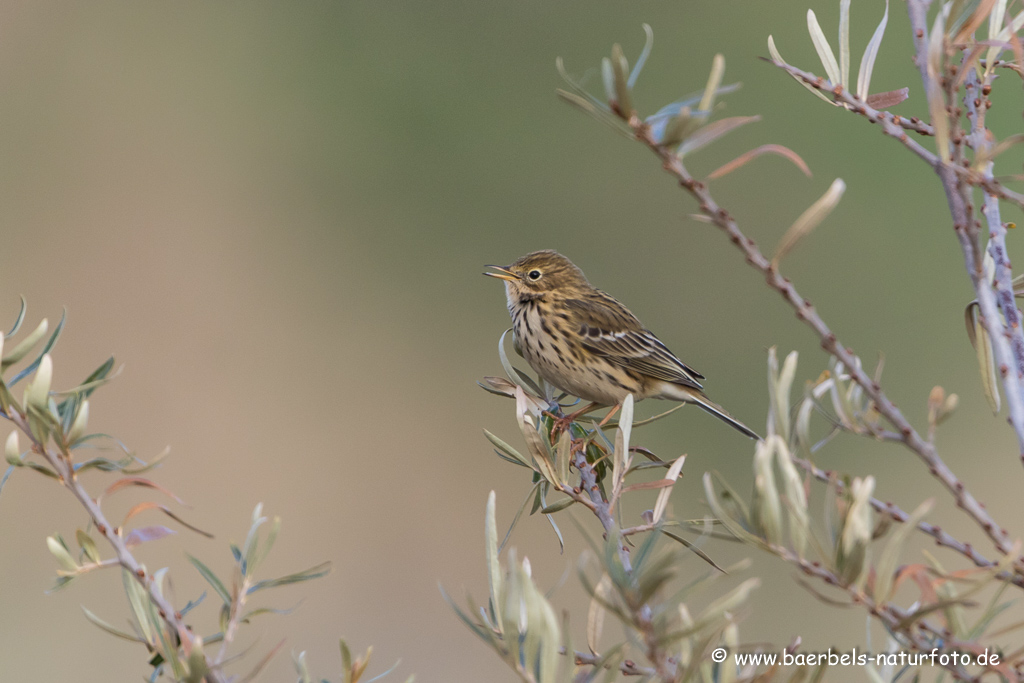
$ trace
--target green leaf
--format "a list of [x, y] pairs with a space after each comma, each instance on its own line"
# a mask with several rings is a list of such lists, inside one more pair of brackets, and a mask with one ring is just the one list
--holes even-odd
[[502, 453], [508, 456], [523, 465], [532, 469], [532, 467], [525, 457], [515, 449], [485, 428], [483, 431], [486, 438]]
[[850, 47], [849, 24], [850, 0], [840, 0], [839, 39], [839, 52], [840, 82], [844, 87], [848, 87], [849, 83], [850, 65]]
[[81, 606], [86, 618], [92, 623], [103, 630], [117, 637], [134, 642], [146, 642], [134, 634], [129, 634], [114, 627], [97, 616], [84, 606]]
[[247, 594], [251, 594], [257, 591], [278, 586], [302, 582], [325, 576], [331, 571], [331, 562], [327, 561], [305, 570], [274, 579], [264, 580], [256, 583], [248, 589]]
[[306, 662], [306, 652], [302, 651], [297, 655], [293, 655], [293, 659], [297, 672], [299, 675], [299, 683], [312, 683], [312, 680], [309, 674]]
[[12, 466], [19, 467], [23, 465], [23, 457], [20, 452], [19, 439], [19, 434], [17, 430], [10, 432], [5, 444], [5, 457], [7, 462]]
[[567, 497], [547, 505], [540, 510], [541, 514], [549, 515], [569, 507], [575, 502], [575, 499]]
[[147, 615], [148, 611], [147, 605], [150, 601], [148, 594], [139, 584], [135, 575], [126, 569], [122, 569], [122, 576], [123, 584], [136, 622], [146, 643], [152, 646], [156, 643], [154, 632]]
[[8, 353], [0, 362], [0, 366], [5, 370], [12, 365], [18, 362], [28, 354], [32, 349], [45, 335], [48, 330], [48, 320], [44, 318], [39, 324], [36, 329], [27, 336], [12, 349]]
[[837, 177], [825, 194], [808, 208], [801, 215], [790, 227], [779, 242], [772, 260], [773, 267], [777, 267], [781, 259], [804, 237], [812, 231], [834, 210], [844, 193], [846, 188], [845, 182]]
[[869, 89], [874, 66], [883, 36], [887, 25], [889, 9], [889, 0], [886, 0], [885, 10], [882, 18], [864, 51], [860, 65], [857, 84], [857, 97], [862, 100], [866, 100], [870, 93]]
[[20, 309], [15, 321], [11, 329], [4, 337], [9, 338], [15, 335], [20, 328], [24, 320], [27, 309], [26, 300], [22, 295], [20, 298]]
[[893, 581], [900, 555], [906, 544], [907, 539], [916, 528], [918, 524], [930, 511], [934, 503], [934, 499], [928, 499], [919, 505], [908, 518], [905, 523], [898, 525], [886, 544], [875, 569], [876, 575], [873, 594], [876, 603], [886, 603], [891, 599], [893, 591]]
[[56, 328], [41, 350], [35, 361], [23, 369], [10, 380], [7, 384], [9, 388], [14, 386], [20, 380], [35, 371], [44, 355], [48, 354], [55, 344], [63, 329], [66, 321], [66, 310], [65, 310]]
[[488, 571], [491, 616], [494, 624], [502, 624], [500, 597], [502, 593], [502, 578], [497, 537], [496, 516], [496, 493], [492, 490], [488, 496], [485, 515], [485, 527], [486, 559]]
[[508, 358], [504, 348], [505, 344], [505, 338], [508, 333], [513, 331], [511, 327], [503, 333], [499, 339], [499, 358], [510, 381], [520, 386], [526, 391], [531, 392], [536, 396], [543, 396], [543, 393], [534, 381], [528, 376], [514, 367]]
[[254, 572], [256, 567], [264, 561], [269, 554], [275, 542], [279, 532], [281, 524], [281, 517], [275, 516], [271, 522], [271, 526], [263, 545], [262, 550], [249, 564], [248, 568], [250, 573]]
[[233, 602], [231, 596], [221, 581], [206, 565], [196, 558], [187, 554], [189, 560], [212, 587], [221, 598], [226, 605], [230, 605]]
[[807, 10], [807, 20], [808, 28], [812, 41], [832, 86], [834, 86], [842, 84], [841, 74], [833, 52], [817, 20], [815, 13], [810, 9]]
[[84, 555], [93, 563], [99, 563], [101, 560], [100, 555], [94, 540], [84, 530], [78, 529], [76, 532], [76, 538], [78, 543], [81, 548]]
[[46, 541], [49, 550], [63, 569], [69, 572], [77, 572], [79, 567], [72, 557], [66, 544], [60, 536], [56, 535], [47, 537]]
[[644, 48], [633, 69], [630, 74], [627, 84], [631, 90], [634, 86], [649, 56], [653, 46], [653, 31], [650, 25], [644, 22], [643, 27], [646, 37]]
[[32, 382], [26, 392], [26, 405], [31, 408], [35, 408], [42, 412], [48, 412], [49, 406], [49, 393], [52, 381], [53, 366], [50, 354], [43, 354], [38, 365], [38, 369]]
[[352, 658], [350, 650], [344, 639], [339, 639], [343, 670], [343, 679], [344, 683], [352, 683]]
[[[838, 103], [832, 101], [816, 88], [791, 73], [790, 76], [802, 86], [820, 99], [833, 106], [838, 106]], [[773, 60], [779, 65], [788, 65], [787, 61], [782, 57], [775, 44], [773, 37], [770, 35], [768, 38], [768, 44], [769, 52]]]
[[698, 109], [704, 112], [711, 112], [713, 108], [716, 94], [720, 87], [725, 68], [725, 60], [723, 54], [716, 54], [713, 59], [713, 63], [705, 89], [701, 100]]
[[543, 479], [536, 482], [523, 500], [516, 513], [511, 524], [504, 537], [499, 547], [499, 552], [503, 549], [510, 537], [513, 530], [530, 500], [536, 496], [539, 488], [544, 484]]
[[677, 150], [677, 156], [681, 158], [706, 146], [741, 126], [762, 120], [758, 114], [754, 116], [743, 116], [729, 117], [717, 120], [700, 128], [683, 142]]
[[613, 44], [611, 59], [614, 77], [614, 81], [617, 104], [622, 116], [628, 119], [634, 111], [631, 99], [630, 88], [628, 84], [628, 63], [623, 53], [621, 47], [617, 44]]
[[244, 560], [240, 562], [243, 575], [249, 574], [252, 570], [251, 563], [255, 559], [259, 541], [258, 530], [267, 520], [262, 514], [262, 503], [258, 503], [254, 509], [252, 516], [252, 523], [246, 539], [242, 553]]

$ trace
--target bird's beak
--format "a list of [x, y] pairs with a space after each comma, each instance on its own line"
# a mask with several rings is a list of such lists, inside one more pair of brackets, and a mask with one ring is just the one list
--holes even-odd
[[502, 267], [493, 265], [486, 265], [485, 267], [494, 269], [499, 272], [488, 272], [482, 273], [485, 275], [508, 281], [515, 281], [521, 279], [521, 278], [506, 267]]

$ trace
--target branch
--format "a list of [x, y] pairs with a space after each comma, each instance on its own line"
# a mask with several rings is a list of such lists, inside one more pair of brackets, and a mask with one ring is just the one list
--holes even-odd
[[[761, 252], [753, 241], [744, 235], [728, 212], [716, 203], [705, 184], [695, 179], [672, 151], [661, 146], [652, 138], [646, 125], [634, 118], [631, 124], [637, 139], [645, 144], [662, 160], [665, 170], [675, 176], [682, 187], [698, 200], [701, 212], [728, 235], [733, 244], [743, 252], [749, 264], [764, 275], [768, 285], [779, 292], [794, 309], [798, 318], [814, 330], [820, 338], [822, 348], [843, 363], [852, 378], [875, 404], [879, 411], [899, 432], [902, 442], [924, 462], [931, 474], [939, 480], [955, 499], [957, 503], [986, 533], [1000, 552], [1010, 554], [1012, 546], [1008, 533], [992, 517], [941, 459], [934, 445], [922, 438], [878, 384], [863, 369], [859, 358], [853, 351], [842, 344], [812, 306]], [[1015, 563], [1018, 569], [1024, 566], [1019, 557]], [[990, 288], [988, 302], [994, 308]]]
[[[935, 539], [936, 545], [949, 548], [963, 555], [978, 567], [985, 568], [995, 567], [996, 563], [991, 561], [974, 549], [970, 543], [961, 542], [938, 526], [922, 521], [917, 524], [918, 530]], [[792, 456], [793, 463], [824, 483], [833, 483], [841, 495], [845, 485], [835, 475], [833, 471], [823, 470], [807, 460]], [[899, 523], [907, 523], [909, 514], [893, 503], [885, 502], [872, 497], [870, 501], [871, 506], [880, 514], [886, 516]], [[1024, 589], [1024, 575], [1003, 572], [996, 576], [1001, 580], [1013, 584]]]
[[[647, 649], [647, 656], [655, 666], [655, 673], [664, 681], [675, 681], [675, 665], [671, 663], [653, 627], [652, 618], [652, 611], [649, 605], [643, 604], [635, 608], [630, 605], [634, 624], [643, 636]], [[586, 490], [593, 504], [592, 510], [601, 522], [607, 536], [616, 526], [609, 504], [604, 498], [599, 487], [594, 469], [587, 461], [583, 447], [573, 446], [573, 463], [581, 475], [581, 489]], [[629, 551], [621, 535], [618, 541], [618, 554], [624, 570], [630, 576], [633, 570]]]
[[[884, 624], [889, 632], [903, 637], [905, 643], [920, 652], [932, 651], [936, 646], [914, 631], [914, 625], [918, 623], [920, 630], [938, 634], [938, 643], [949, 650], [948, 633], [944, 639], [941, 631], [921, 619], [901, 627], [902, 622], [910, 615], [897, 607], [887, 603], [877, 603], [853, 585], [844, 585], [837, 576], [817, 562], [811, 562], [799, 557], [787, 548], [769, 544], [770, 551], [785, 561], [796, 566], [805, 574], [819, 579], [828, 584], [846, 591], [854, 603], [863, 605], [868, 612]], [[970, 675], [962, 666], [954, 664], [942, 665], [955, 679], [975, 683], [978, 679]]]
[[[98, 532], [106, 539], [114, 551], [118, 564], [130, 573], [143, 588], [158, 611], [159, 615], [176, 633], [187, 657], [194, 647], [202, 647], [202, 638], [192, 633], [190, 627], [185, 624], [181, 616], [158, 590], [157, 584], [134, 557], [119, 534], [119, 529], [109, 522], [98, 504], [84, 488], [73, 469], [68, 455], [49, 448], [39, 442], [33, 434], [25, 417], [12, 408], [8, 416], [32, 442], [32, 450], [41, 455], [59, 476], [61, 482], [85, 508]], [[215, 670], [207, 658], [208, 671], [204, 679], [209, 683], [226, 683], [227, 679], [219, 670]]]
[[[1015, 362], [1013, 366], [1017, 371], [1017, 386], [1024, 380], [1024, 330], [1021, 325], [1021, 314], [1016, 305], [1013, 287], [1013, 275], [1006, 245], [1007, 228], [1001, 219], [999, 202], [996, 197], [986, 192], [983, 201], [983, 211], [989, 230], [988, 252], [995, 265], [994, 284], [996, 299], [1006, 324], [1004, 333], [1008, 338]], [[989, 102], [984, 88], [979, 81], [977, 70], [972, 68], [967, 77], [964, 100], [972, 127], [970, 139], [977, 155], [989, 155], [992, 147], [985, 124], [985, 119]], [[1010, 421], [1016, 432], [1021, 449], [1021, 457], [1024, 462], [1024, 405], [1010, 401], [1007, 389]], [[980, 172], [987, 178], [992, 178], [993, 161], [989, 160], [982, 165]], [[1012, 382], [1012, 378], [1006, 376], [1004, 371], [1004, 383]]]
[[[630, 660], [626, 660], [619, 664], [618, 669], [624, 676], [646, 676], [651, 677], [657, 674], [655, 668], [639, 666]], [[573, 655], [576, 666], [597, 666], [602, 665], [602, 658], [592, 654], [579, 651], [574, 651]], [[565, 648], [561, 648], [560, 654], [566, 654]]]
[[[826, 79], [783, 62], [767, 59], [765, 60], [818, 90], [830, 94], [835, 102], [847, 105], [847, 111], [863, 116], [873, 123], [880, 123], [884, 134], [897, 140], [934, 169], [943, 164], [938, 156], [907, 135], [905, 131], [913, 131], [925, 136], [934, 136], [934, 128], [914, 117], [908, 119], [883, 110], [875, 109], [865, 102], [856, 97], [854, 93], [839, 86], [834, 86]], [[970, 185], [979, 187], [991, 194], [1024, 208], [1024, 195], [1007, 188], [996, 180], [992, 175], [980, 173], [970, 167], [954, 165], [945, 166]]]
[[[1020, 457], [1024, 462], [1024, 331], [1020, 326], [1020, 315], [1015, 303], [1011, 285], [1012, 275], [1006, 254], [1005, 231], [999, 216], [997, 196], [1023, 207], [1021, 195], [1006, 190], [993, 179], [990, 162], [979, 172], [938, 160], [932, 166], [941, 181], [968, 272], [976, 293], [983, 322], [992, 344], [1008, 405], [1009, 420], [1017, 435]], [[966, 183], [981, 186], [986, 193], [984, 209], [990, 232], [989, 250], [997, 264], [996, 291], [985, 275], [969, 193], [962, 185]], [[939, 86], [929, 75], [927, 65], [928, 49], [927, 10], [931, 0], [907, 0], [908, 11], [914, 36], [916, 53], [915, 60], [926, 89]], [[979, 83], [974, 68], [968, 75], [965, 100], [972, 123], [971, 141], [977, 153], [988, 149], [981, 96], [970, 96]], [[1003, 308], [1007, 326], [1000, 323], [998, 308]], [[1004, 296], [1008, 292], [1010, 298], [1008, 303]]]

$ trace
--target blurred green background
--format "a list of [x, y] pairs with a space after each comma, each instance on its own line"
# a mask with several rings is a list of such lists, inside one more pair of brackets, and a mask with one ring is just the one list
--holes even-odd
[[[0, 320], [14, 319], [20, 293], [29, 300], [29, 323], [69, 310], [68, 328], [57, 348], [55, 385], [72, 386], [113, 352], [126, 371], [93, 400], [91, 427], [117, 435], [144, 457], [173, 448], [157, 479], [193, 504], [182, 515], [218, 536], [211, 541], [184, 533], [138, 551], [150, 568], [169, 566], [179, 605], [203, 589], [184, 557], [185, 548], [225, 575], [231, 563], [226, 543], [243, 540], [252, 507], [259, 501], [285, 521], [267, 576], [333, 560], [330, 577], [268, 595], [272, 607], [303, 603], [291, 616], [266, 618], [241, 632], [260, 652], [289, 639], [263, 680], [292, 679], [288, 651], [307, 650], [315, 673], [338, 677], [337, 637], [375, 648], [375, 672], [401, 657], [400, 673], [425, 681], [513, 681], [513, 675], [455, 619], [438, 592], [484, 596], [483, 511], [488, 490], [497, 489], [500, 525], [506, 526], [530, 484], [521, 471], [495, 458], [480, 432], [484, 426], [518, 445], [511, 402], [483, 393], [474, 381], [501, 372], [494, 346], [508, 322], [501, 286], [480, 276], [483, 263], [506, 263], [535, 248], [557, 248], [577, 262], [595, 284], [617, 295], [687, 362], [708, 376], [707, 393], [757, 429], [764, 427], [766, 348], [801, 351], [798, 387], [826, 367], [816, 340], [715, 228], [685, 218], [696, 209], [649, 154], [557, 100], [556, 55], [580, 75], [619, 41], [632, 61], [643, 44], [642, 22], [653, 26], [656, 46], [635, 95], [643, 113], [702, 87], [714, 53], [727, 56], [726, 82], [743, 81], [743, 89], [727, 98], [727, 114], [765, 117], [694, 157], [691, 168], [703, 174], [753, 146], [774, 141], [794, 148], [815, 171], [811, 180], [780, 158], [765, 157], [712, 185], [716, 196], [768, 250], [791, 222], [839, 176], [849, 185], [840, 208], [786, 259], [785, 270], [841, 336], [869, 362], [886, 353], [885, 387], [918, 425], [934, 383], [961, 395], [961, 408], [939, 437], [944, 458], [999, 518], [1013, 520], [1021, 474], [1010, 432], [987, 409], [961, 316], [971, 292], [938, 185], [927, 169], [864, 121], [827, 106], [761, 60], [769, 32], [790, 62], [821, 73], [805, 27], [807, 0], [715, 2], [290, 2], [5, 2], [0, 7], [0, 233]], [[0, 497], [0, 668], [8, 680], [137, 680], [147, 672], [142, 651], [87, 624], [79, 604], [120, 625], [128, 610], [116, 574], [93, 574], [50, 596], [55, 566], [43, 538], [58, 531], [70, 539], [86, 519], [67, 494], [37, 475], [18, 471]], [[723, 563], [750, 554], [764, 582], [741, 629], [744, 640], [848, 649], [866, 639], [863, 612], [827, 609], [795, 584], [790, 568], [730, 544], [714, 543], [706, 549]], [[703, 515], [702, 472], [717, 468], [741, 491], [749, 491], [752, 444], [701, 412], [687, 409], [638, 433], [637, 439], [666, 458], [690, 454], [672, 502], [678, 516]], [[910, 508], [937, 494], [937, 517], [952, 533], [973, 534], [920, 464], [897, 447], [845, 436], [821, 456], [826, 467], [879, 475], [879, 496]], [[894, 3], [872, 89], [911, 88], [900, 114], [925, 112], [902, 3]], [[522, 520], [511, 542], [531, 558], [540, 585], [555, 586], [583, 547], [568, 521], [563, 556], [543, 518]], [[854, 67], [884, 8], [881, 0], [853, 2]], [[586, 605], [574, 575], [552, 594], [582, 628]], [[1019, 124], [1016, 89], [993, 120], [1000, 137]], [[813, 3], [827, 34], [835, 36], [839, 2]], [[106, 504], [115, 518], [143, 495], [127, 492]], [[216, 631], [212, 599], [194, 622], [203, 633]], [[860, 680], [864, 673], [851, 668], [836, 677]], [[668, 406], [640, 405], [641, 416]]]

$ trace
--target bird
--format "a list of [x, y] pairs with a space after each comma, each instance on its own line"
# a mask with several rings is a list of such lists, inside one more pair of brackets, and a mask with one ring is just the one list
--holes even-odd
[[484, 274], [504, 281], [508, 308], [513, 324], [513, 346], [539, 376], [558, 389], [591, 403], [563, 419], [570, 422], [580, 415], [599, 407], [612, 407], [602, 424], [618, 410], [627, 395], [632, 394], [635, 400], [658, 398], [695, 404], [752, 439], [760, 439], [759, 435], [706, 396], [701, 382], [706, 378], [678, 358], [619, 301], [591, 285], [581, 269], [557, 251], [542, 250], [529, 253], [507, 266], [484, 266], [493, 270]]

